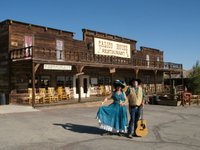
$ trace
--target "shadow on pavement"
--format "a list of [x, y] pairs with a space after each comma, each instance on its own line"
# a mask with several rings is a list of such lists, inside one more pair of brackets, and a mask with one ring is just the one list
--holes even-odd
[[69, 130], [75, 132], [81, 133], [96, 134], [100, 134], [100, 135], [104, 133], [105, 131], [100, 129], [96, 127], [84, 125], [70, 123], [62, 124], [55, 123], [52, 125], [60, 126], [67, 130]]

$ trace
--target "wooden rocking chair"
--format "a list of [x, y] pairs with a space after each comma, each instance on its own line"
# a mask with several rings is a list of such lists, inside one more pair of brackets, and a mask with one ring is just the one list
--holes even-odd
[[57, 102], [58, 100], [58, 95], [57, 95], [54, 87], [48, 87], [48, 95], [47, 99], [49, 100], [49, 103], [53, 102]]
[[68, 98], [68, 97], [65, 92], [63, 88], [62, 87], [58, 87], [57, 91], [59, 100], [65, 100], [63, 99], [67, 100]]
[[[32, 104], [32, 88], [28, 88], [28, 104]], [[35, 93], [35, 102], [36, 104], [40, 103], [39, 99], [40, 99], [38, 95]]]
[[72, 98], [71, 95], [70, 88], [69, 87], [65, 87], [65, 93], [67, 97], [67, 99], [71, 99]]

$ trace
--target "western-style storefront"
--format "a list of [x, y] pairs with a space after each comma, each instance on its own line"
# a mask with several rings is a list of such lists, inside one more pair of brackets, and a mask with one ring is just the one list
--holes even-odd
[[79, 102], [83, 99], [96, 99], [100, 96], [104, 96], [110, 94], [112, 90], [112, 80], [119, 79], [125, 80], [127, 85], [132, 78], [142, 78], [144, 88], [147, 94], [160, 93], [165, 90], [163, 77], [165, 73], [169, 73], [169, 78], [173, 73], [182, 74], [182, 64], [163, 62], [163, 52], [154, 48], [142, 47], [138, 52], [136, 49], [136, 41], [129, 39], [117, 36], [91, 30], [83, 29], [83, 41], [75, 40], [74, 41], [72, 32], [64, 31], [15, 21], [7, 20], [1, 24], [8, 26], [8, 36], [9, 70], [7, 76], [9, 76], [9, 85], [7, 91], [9, 95], [9, 103], [16, 103], [29, 104], [34, 107], [38, 105], [65, 103], [71, 101], [75, 101]]

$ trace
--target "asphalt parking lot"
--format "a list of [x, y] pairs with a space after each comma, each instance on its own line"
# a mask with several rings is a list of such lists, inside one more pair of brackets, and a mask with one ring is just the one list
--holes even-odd
[[[28, 111], [22, 111], [6, 113], [0, 113], [0, 150], [55, 150], [59, 149], [63, 150], [67, 149], [72, 150], [107, 150], [105, 149], [114, 150], [129, 149], [152, 150], [173, 150], [171, 149], [180, 150], [200, 150], [200, 106], [194, 105], [181, 107], [183, 106], [176, 107], [170, 106], [146, 105], [144, 111], [144, 117], [147, 121], [149, 134], [145, 137], [141, 138], [135, 137], [132, 139], [128, 139], [127, 137], [123, 136], [112, 135], [102, 136], [103, 130], [99, 129], [97, 120], [95, 119], [97, 110], [100, 105], [99, 102], [91, 103], [76, 104], [63, 106], [58, 106], [42, 108], [36, 108], [36, 110], [29, 108]], [[3, 110], [1, 105], [0, 110]]]

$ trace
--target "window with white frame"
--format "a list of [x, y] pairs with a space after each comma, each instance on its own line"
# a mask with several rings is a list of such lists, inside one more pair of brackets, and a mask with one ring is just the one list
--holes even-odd
[[25, 53], [26, 57], [28, 57], [32, 56], [32, 47], [30, 46], [33, 46], [33, 36], [27, 35], [25, 35], [24, 38], [24, 46], [26, 49], [25, 48]]
[[56, 54], [57, 60], [64, 60], [64, 44], [63, 40], [56, 40]]
[[150, 63], [150, 59], [149, 55], [146, 55], [146, 57], [147, 67], [149, 67]]
[[160, 57], [157, 57], [157, 61], [159, 62], [160, 61]]

